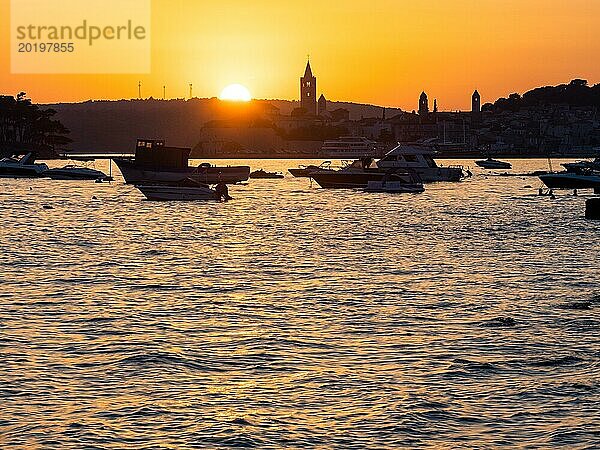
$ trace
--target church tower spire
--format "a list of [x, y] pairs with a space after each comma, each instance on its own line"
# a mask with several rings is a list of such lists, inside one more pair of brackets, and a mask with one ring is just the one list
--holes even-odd
[[309, 59], [306, 65], [304, 76], [300, 78], [300, 99], [301, 107], [305, 109], [308, 114], [317, 115], [316, 81], [316, 77], [313, 76]]

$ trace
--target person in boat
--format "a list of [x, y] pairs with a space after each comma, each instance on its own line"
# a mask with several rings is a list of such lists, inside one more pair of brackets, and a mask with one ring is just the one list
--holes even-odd
[[227, 185], [223, 182], [219, 182], [215, 187], [216, 194], [219, 201], [224, 200], [222, 201], [227, 201], [232, 199], [232, 198], [229, 194]]

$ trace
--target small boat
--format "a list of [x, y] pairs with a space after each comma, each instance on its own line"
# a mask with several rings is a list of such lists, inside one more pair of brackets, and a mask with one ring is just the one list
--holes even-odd
[[559, 172], [543, 174], [539, 176], [540, 180], [550, 189], [585, 189], [600, 188], [600, 172], [588, 171], [576, 173], [574, 172]]
[[579, 173], [583, 172], [587, 170], [591, 170], [600, 171], [600, 158], [596, 158], [591, 161], [586, 160], [582, 160], [571, 163], [567, 163], [561, 164], [566, 170], [568, 172]]
[[317, 170], [333, 170], [331, 167], [331, 161], [325, 161], [318, 166], [314, 165], [301, 165], [297, 168], [292, 168], [288, 169], [288, 172], [295, 177], [310, 177], [310, 172]]
[[42, 176], [57, 180], [98, 180], [107, 181], [111, 179], [111, 177], [109, 177], [101, 171], [94, 169], [73, 165], [66, 165], [65, 167], [51, 169], [44, 171]]
[[284, 178], [284, 174], [280, 172], [268, 172], [262, 169], [261, 169], [254, 171], [249, 174], [249, 178], [254, 179], [282, 179]]
[[0, 162], [0, 177], [9, 178], [34, 178], [43, 176], [43, 173], [48, 170], [48, 166], [44, 163], [35, 163], [35, 157], [33, 152], [28, 152], [19, 159], [12, 157], [3, 158]]
[[490, 158], [486, 158], [488, 159], [475, 161], [475, 164], [480, 167], [487, 169], [512, 169], [512, 165], [510, 163], [497, 160]]
[[207, 185], [189, 178], [187, 178], [177, 183], [165, 184], [157, 184], [135, 185], [136, 188], [141, 191], [144, 196], [149, 200], [160, 201], [184, 201], [207, 200], [218, 200], [219, 196], [216, 190], [212, 189]]

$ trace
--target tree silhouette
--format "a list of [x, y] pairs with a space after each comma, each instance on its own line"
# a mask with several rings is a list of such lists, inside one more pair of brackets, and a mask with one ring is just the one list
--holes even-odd
[[40, 153], [55, 153], [57, 149], [64, 147], [72, 141], [66, 135], [70, 132], [59, 120], [53, 119], [57, 112], [52, 109], [41, 109], [28, 98], [25, 92], [21, 92], [15, 96], [0, 96], [0, 153], [12, 153], [21, 151], [32, 151]]

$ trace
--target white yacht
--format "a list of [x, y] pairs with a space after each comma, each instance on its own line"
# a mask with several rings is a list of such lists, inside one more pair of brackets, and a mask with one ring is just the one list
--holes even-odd
[[321, 149], [321, 155], [325, 157], [346, 160], [355, 159], [365, 157], [373, 157], [377, 156], [377, 143], [364, 137], [358, 137], [351, 136], [347, 137], [341, 137], [335, 140], [329, 140], [325, 141]]
[[391, 169], [401, 169], [413, 171], [421, 178], [423, 182], [448, 181], [459, 181], [466, 176], [462, 166], [455, 166], [443, 167], [438, 165], [433, 158], [433, 151], [430, 145], [421, 145], [417, 143], [415, 144], [399, 144], [385, 155], [384, 158], [380, 159], [377, 163], [378, 168], [386, 170]]
[[48, 171], [48, 166], [44, 163], [35, 163], [35, 157], [32, 152], [28, 152], [19, 159], [12, 157], [4, 158], [0, 160], [0, 177], [9, 178], [30, 178], [43, 176], [43, 172]]

